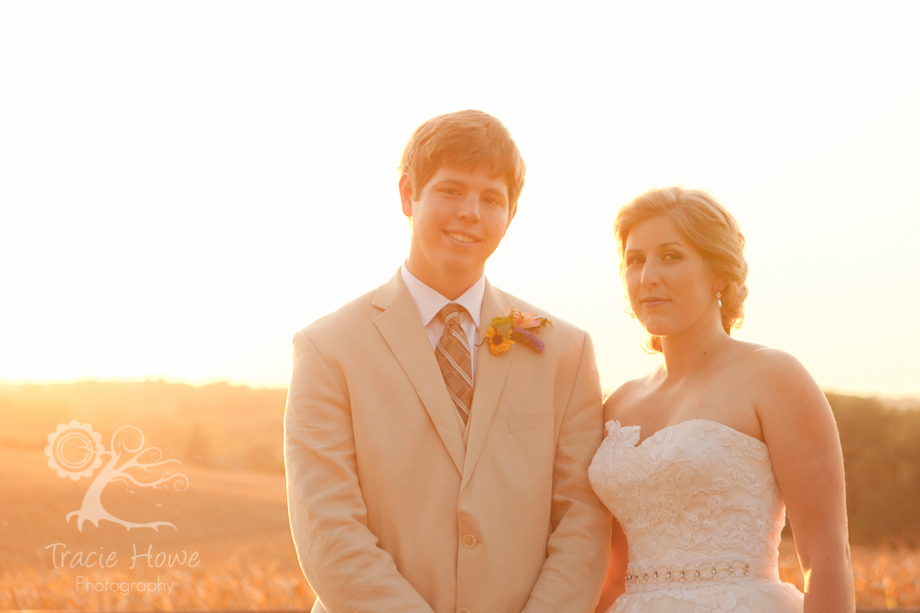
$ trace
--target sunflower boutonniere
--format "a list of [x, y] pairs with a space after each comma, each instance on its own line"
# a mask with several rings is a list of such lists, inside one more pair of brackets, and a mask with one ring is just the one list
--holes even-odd
[[535, 336], [539, 330], [547, 326], [552, 326], [552, 322], [548, 318], [538, 316], [512, 308], [505, 310], [504, 315], [492, 317], [490, 326], [486, 332], [484, 341], [488, 343], [490, 351], [493, 355], [497, 355], [507, 350], [516, 342], [522, 343], [527, 345], [537, 352], [542, 352], [545, 347], [545, 343]]

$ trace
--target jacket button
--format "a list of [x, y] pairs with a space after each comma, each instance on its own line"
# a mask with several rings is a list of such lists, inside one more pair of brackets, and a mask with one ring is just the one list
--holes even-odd
[[[463, 543], [466, 548], [471, 549], [475, 547], [477, 543], [475, 536], [469, 534], [464, 536]], [[460, 612], [463, 613], [463, 611]]]

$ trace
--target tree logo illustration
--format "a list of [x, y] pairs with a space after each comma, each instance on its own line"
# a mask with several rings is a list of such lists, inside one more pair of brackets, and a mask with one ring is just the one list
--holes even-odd
[[176, 527], [171, 523], [162, 521], [142, 523], [129, 522], [116, 517], [104, 509], [101, 500], [102, 491], [109, 483], [118, 482], [157, 489], [169, 489], [171, 484], [176, 491], [183, 491], [188, 488], [188, 480], [185, 475], [174, 470], [167, 470], [160, 477], [157, 468], [171, 463], [182, 464], [175, 459], [161, 460], [162, 452], [156, 447], [144, 448], [144, 436], [140, 430], [132, 426], [122, 426], [112, 435], [109, 451], [101, 443], [102, 435], [94, 431], [90, 423], [82, 424], [75, 419], [68, 424], [59, 424], [54, 432], [48, 435], [49, 444], [44, 450], [48, 458], [48, 466], [57, 471], [58, 478], [69, 478], [74, 481], [92, 476], [97, 469], [101, 469], [90, 485], [83, 499], [81, 509], [66, 514], [68, 524], [72, 516], [76, 516], [78, 529], [82, 531], [83, 522], [89, 521], [98, 527], [100, 519], [123, 525], [129, 531], [133, 528], [152, 528], [157, 531], [160, 526]]

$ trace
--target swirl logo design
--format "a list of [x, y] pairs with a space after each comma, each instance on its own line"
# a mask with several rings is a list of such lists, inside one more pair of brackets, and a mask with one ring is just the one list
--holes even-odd
[[82, 531], [84, 522], [89, 521], [98, 527], [101, 519], [122, 525], [129, 531], [133, 528], [151, 528], [157, 531], [160, 526], [176, 527], [171, 523], [162, 521], [139, 523], [124, 520], [114, 516], [102, 506], [101, 495], [106, 486], [113, 482], [120, 482], [126, 485], [183, 491], [189, 487], [186, 475], [168, 467], [172, 464], [182, 464], [173, 459], [162, 460], [162, 452], [156, 447], [144, 447], [144, 436], [140, 430], [132, 426], [122, 426], [112, 436], [108, 451], [102, 443], [102, 434], [93, 431], [91, 424], [82, 424], [74, 420], [67, 424], [59, 424], [55, 431], [48, 435], [48, 445], [44, 450], [48, 458], [48, 466], [56, 471], [59, 478], [68, 478], [74, 481], [95, 476], [89, 486], [82, 502], [81, 508], [66, 515], [67, 523], [75, 516], [78, 530]]

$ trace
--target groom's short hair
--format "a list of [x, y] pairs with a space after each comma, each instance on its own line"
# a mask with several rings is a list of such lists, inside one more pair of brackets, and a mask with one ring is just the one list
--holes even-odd
[[520, 153], [508, 130], [497, 118], [477, 110], [466, 110], [434, 117], [421, 124], [411, 136], [403, 152], [399, 168], [400, 174], [406, 174], [413, 188], [416, 199], [432, 176], [444, 165], [470, 170], [481, 168], [493, 175], [504, 177], [508, 188], [509, 206], [515, 206], [523, 188], [525, 173], [525, 165]]

